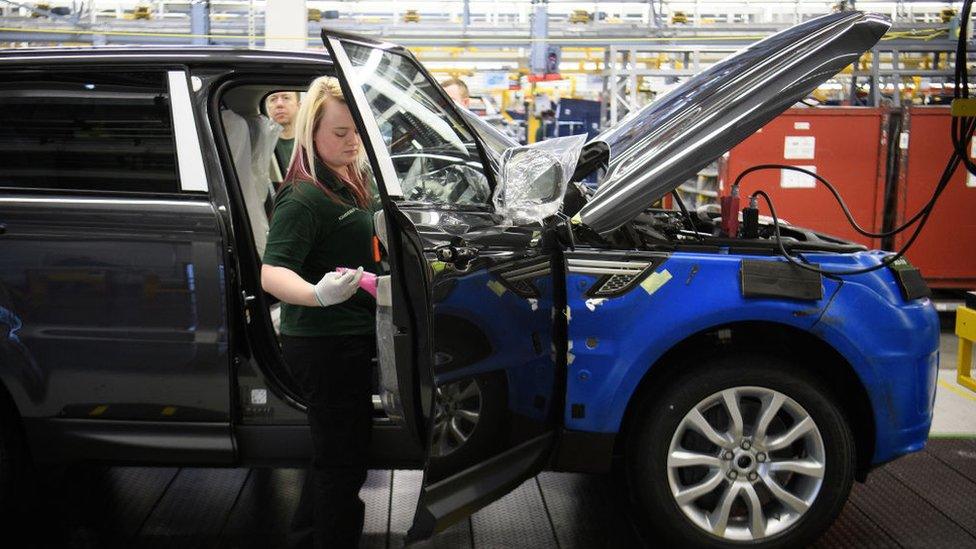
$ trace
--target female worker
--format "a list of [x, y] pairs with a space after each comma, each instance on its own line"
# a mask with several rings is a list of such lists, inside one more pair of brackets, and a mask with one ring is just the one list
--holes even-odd
[[[292, 541], [308, 545], [310, 535], [315, 547], [357, 547], [362, 530], [365, 506], [357, 495], [366, 478], [367, 449], [371, 432], [371, 360], [375, 353], [374, 301], [366, 292], [357, 289], [364, 269], [377, 272], [371, 249], [373, 193], [362, 144], [336, 78], [322, 77], [313, 81], [296, 117], [294, 152], [271, 221], [262, 270], [262, 287], [282, 301], [281, 338], [283, 355], [307, 402], [313, 447], [312, 462], [292, 528]], [[359, 268], [337, 275], [336, 267]]]

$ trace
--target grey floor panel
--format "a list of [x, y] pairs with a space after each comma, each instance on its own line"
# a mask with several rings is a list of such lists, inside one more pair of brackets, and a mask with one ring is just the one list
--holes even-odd
[[360, 495], [366, 506], [364, 525], [363, 538], [360, 544], [360, 549], [386, 549], [390, 514], [390, 502], [392, 478], [392, 472], [388, 470], [370, 470]]
[[510, 493], [472, 515], [471, 524], [475, 548], [508, 549], [525, 548], [529, 547], [538, 549], [558, 547], [539, 487], [534, 478], [526, 481]]
[[853, 504], [871, 520], [905, 547], [943, 547], [958, 546], [963, 540], [973, 540], [968, 534], [933, 506], [918, 496], [889, 472], [881, 468], [871, 474], [866, 484], [862, 485], [855, 484], [851, 497]]
[[108, 504], [104, 510], [106, 517], [112, 517], [110, 531], [117, 535], [117, 539], [128, 540], [137, 534], [139, 529], [162, 497], [180, 469], [176, 468], [117, 467], [104, 469], [96, 489], [108, 496]]
[[[417, 502], [420, 492], [423, 472], [419, 470], [394, 470], [392, 478], [392, 491], [390, 513], [389, 548], [403, 548], [407, 531], [412, 523]], [[471, 522], [466, 520], [455, 524], [444, 531], [436, 535], [429, 540], [411, 545], [410, 549], [455, 549], [472, 548], [471, 541]]]
[[[28, 533], [32, 544], [24, 546], [61, 548], [66, 547], [100, 548], [126, 547], [152, 510], [177, 472], [176, 468], [122, 467], [111, 468], [87, 465], [76, 465], [68, 468], [46, 471], [39, 478], [40, 492], [49, 496], [38, 502], [39, 507], [16, 519], [8, 527], [21, 528]], [[0, 517], [1, 522], [12, 517]]]
[[537, 479], [560, 549], [583, 549], [603, 547], [612, 548], [640, 546], [640, 542], [624, 513], [618, 506], [625, 503], [620, 503], [614, 488], [606, 477], [602, 476], [565, 473], [543, 472]]
[[812, 547], [818, 549], [883, 549], [899, 547], [898, 543], [853, 504], [849, 501], [834, 523], [821, 538]]
[[974, 537], [973, 542], [976, 546], [976, 500], [973, 496], [976, 492], [976, 484], [926, 452], [920, 452], [902, 457], [884, 468], [906, 485], [919, 496], [938, 508], [943, 514]]
[[183, 549], [214, 546], [220, 534], [250, 472], [246, 469], [227, 469], [187, 468], [181, 470], [145, 523], [133, 545], [141, 547], [176, 547]]
[[[52, 473], [42, 486], [41, 510], [25, 515], [14, 531], [5, 531], [3, 547], [94, 549], [121, 547], [192, 549], [197, 548], [248, 549], [284, 547], [287, 529], [302, 488], [304, 469], [177, 469], [80, 465], [62, 469], [63, 474]], [[976, 547], [976, 440], [931, 440], [926, 451], [903, 458], [874, 471], [866, 485], [856, 485], [841, 515], [814, 548]], [[606, 477], [545, 472], [521, 485], [512, 493], [415, 548], [563, 549], [639, 547], [639, 538], [626, 513], [620, 485]], [[378, 549], [403, 547], [405, 535], [412, 521], [422, 477], [422, 471], [371, 471], [361, 494], [368, 508], [361, 548]], [[20, 528], [29, 534], [30, 543], [16, 544]]]
[[299, 469], [274, 469], [260, 468], [252, 470], [231, 511], [221, 535], [220, 547], [235, 548], [284, 547], [291, 518], [298, 503], [306, 471]]
[[976, 440], [968, 439], [934, 439], [927, 442], [926, 453], [931, 455], [971, 481], [976, 482]]

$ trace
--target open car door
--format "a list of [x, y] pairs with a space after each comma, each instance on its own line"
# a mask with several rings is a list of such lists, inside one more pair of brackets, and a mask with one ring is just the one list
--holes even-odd
[[507, 493], [546, 465], [562, 420], [566, 362], [564, 269], [561, 252], [541, 226], [511, 226], [493, 211], [491, 199], [496, 177], [479, 138], [443, 91], [409, 52], [398, 46], [323, 30], [323, 41], [334, 61], [349, 105], [367, 149], [384, 205], [376, 223], [389, 255], [390, 277], [378, 295], [378, 335], [382, 400], [389, 415], [404, 424], [424, 446], [426, 459], [422, 489], [409, 540], [424, 539]]

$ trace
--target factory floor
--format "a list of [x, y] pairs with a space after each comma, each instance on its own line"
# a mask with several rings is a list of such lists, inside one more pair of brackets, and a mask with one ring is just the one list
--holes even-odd
[[[283, 547], [290, 518], [296, 506], [305, 471], [294, 469], [235, 469], [78, 466], [70, 467], [49, 490], [37, 516], [27, 517], [18, 528], [31, 535], [12, 547], [259, 548]], [[822, 547], [976, 547], [976, 395], [955, 383], [956, 337], [947, 331], [942, 337], [942, 356], [934, 425], [927, 449], [876, 469], [865, 484], [856, 484], [844, 512], [816, 545]], [[611, 477], [547, 472], [525, 482], [517, 490], [417, 547], [468, 548], [578, 548], [655, 546], [627, 515], [621, 484]], [[373, 470], [361, 494], [368, 508], [362, 547], [380, 549], [402, 547], [420, 488], [421, 470]]]

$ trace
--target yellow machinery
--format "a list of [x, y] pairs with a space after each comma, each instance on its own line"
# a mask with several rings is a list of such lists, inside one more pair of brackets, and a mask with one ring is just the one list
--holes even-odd
[[944, 8], [940, 13], [940, 18], [943, 23], [948, 23], [957, 15], [957, 11], [952, 8]]
[[312, 22], [320, 22], [322, 18], [322, 14], [320, 9], [315, 8], [309, 8], [307, 11], [307, 21]]
[[572, 24], [580, 23], [585, 24], [589, 22], [590, 18], [589, 13], [585, 10], [572, 10], [574, 11], [570, 14], [569, 21]]
[[123, 16], [124, 19], [133, 20], [152, 20], [152, 7], [148, 4], [139, 4], [130, 12], [126, 12]]
[[420, 13], [416, 10], [407, 10], [402, 17], [402, 21], [405, 23], [420, 23]]
[[[50, 4], [46, 3], [37, 3], [33, 6], [38, 10], [50, 11]], [[38, 18], [46, 16], [44, 13], [37, 11], [31, 11], [31, 18]]]
[[147, 4], [140, 4], [135, 7], [133, 13], [133, 19], [137, 19], [148, 20], [152, 18], [151, 6]]
[[960, 306], [957, 310], [955, 332], [959, 340], [957, 363], [957, 381], [962, 386], [976, 392], [976, 380], [972, 375], [973, 352], [973, 343], [976, 339], [976, 292], [968, 292], [965, 306]]
[[682, 11], [674, 11], [671, 16], [671, 24], [688, 24], [688, 18], [686, 14]]

